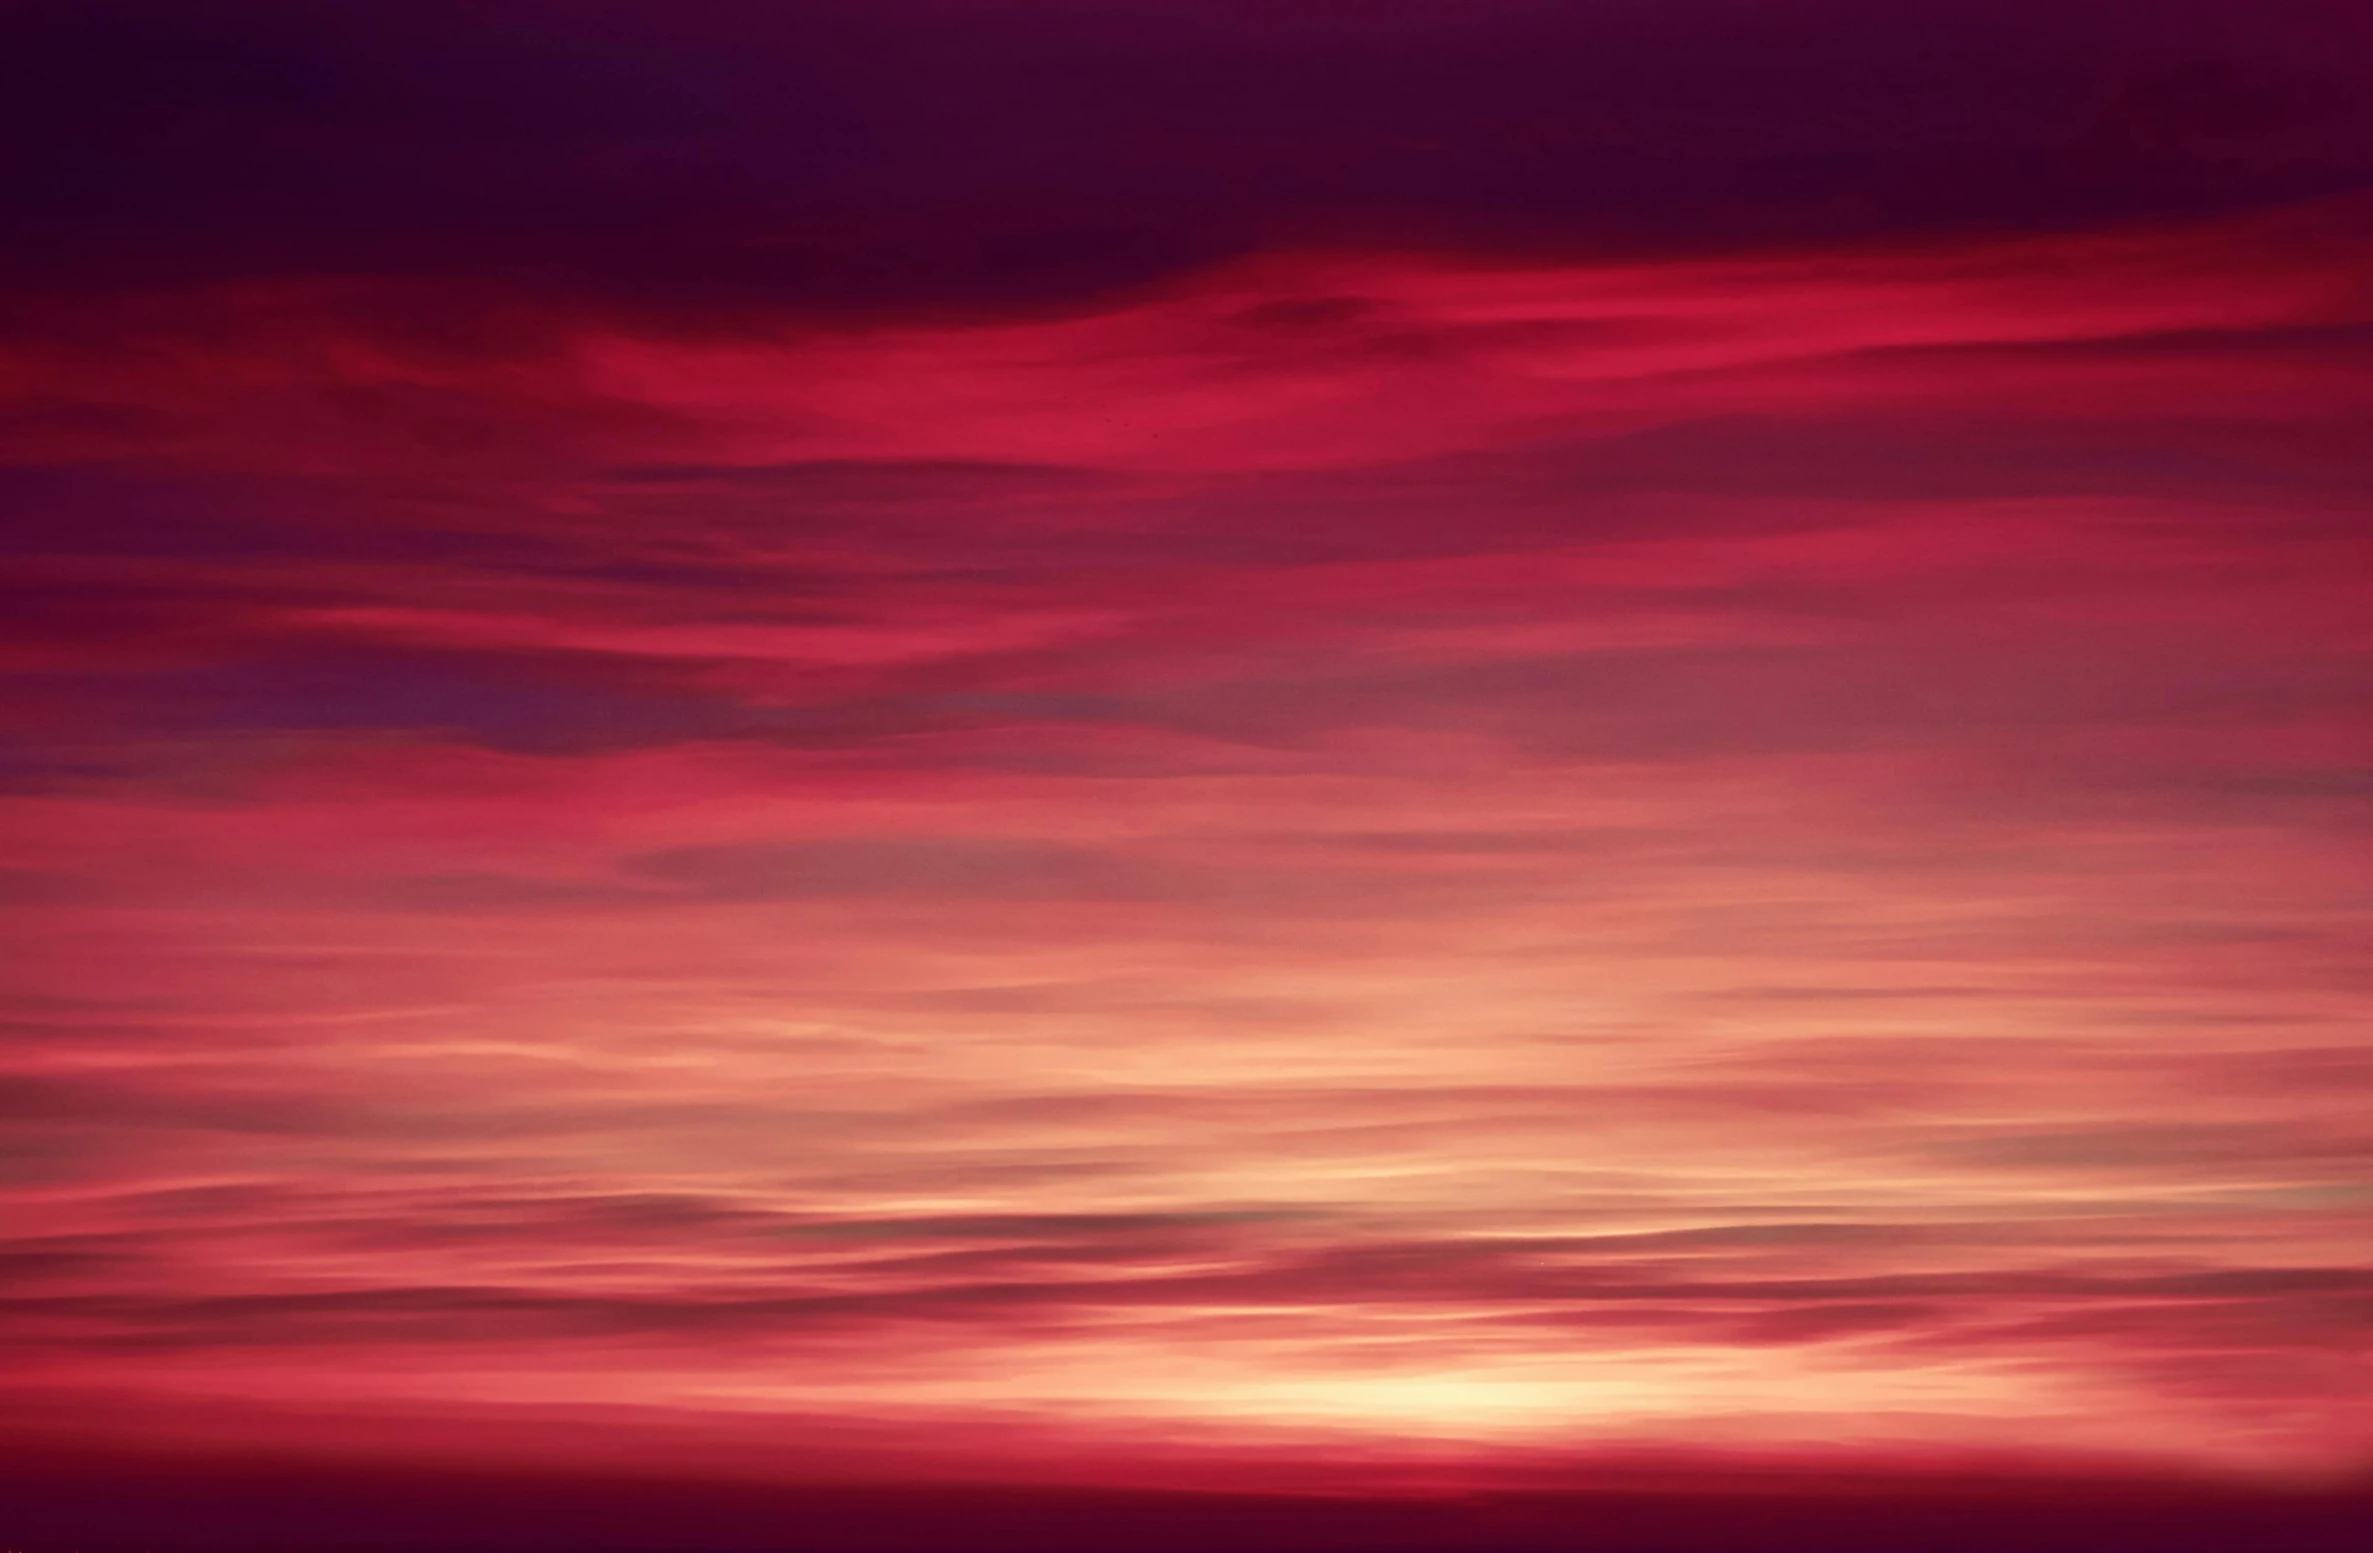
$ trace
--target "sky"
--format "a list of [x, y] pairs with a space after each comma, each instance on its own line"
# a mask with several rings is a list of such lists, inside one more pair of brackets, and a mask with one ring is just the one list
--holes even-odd
[[0, 7], [0, 729], [0, 1434], [23, 1505], [0, 1536], [190, 1546], [638, 1546], [779, 1544], [794, 1522], [886, 1547], [1021, 1546], [1836, 1548], [1891, 1514], [1975, 1546], [2279, 1546], [2373, 1469], [2373, 1046], [2365, 1037], [2368, 497], [2373, 495], [2373, 16], [2351, 0], [863, 0], [37, 0]]

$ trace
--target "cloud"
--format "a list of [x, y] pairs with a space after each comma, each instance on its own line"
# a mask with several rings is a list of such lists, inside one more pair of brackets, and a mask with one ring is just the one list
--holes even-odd
[[[1211, 1455], [1379, 1482], [1392, 1451], [1478, 1452], [1507, 1467], [1677, 1440], [1749, 1454], [1842, 1439], [1889, 1467], [2001, 1442], [2227, 1469], [2357, 1460], [2367, 1437], [2328, 1362], [2360, 1337], [2363, 1156], [2352, 800], [2362, 786], [2363, 227], [2326, 57], [2286, 21], [2219, 75], [2153, 65], [2123, 9], [2079, 4], [2032, 49], [1969, 14], [1878, 16], [1817, 69], [1794, 22], [1716, 6], [1624, 18], [1515, 4], [1357, 20], [1323, 7], [1149, 7], [1138, 21], [1022, 4], [898, 13], [600, 5], [561, 32], [541, 13], [31, 8], [36, 114], [79, 172], [29, 200], [0, 347], [12, 556], [0, 798], [0, 1105], [10, 1109], [7, 1396], [72, 1389], [117, 1443], [185, 1405], [293, 1443], [318, 1419], [377, 1414], [485, 1445], [520, 1417], [625, 1411], [630, 1442], [843, 1434], [854, 1456], [973, 1471], [1048, 1438], [1113, 1480]], [[2235, 33], [2214, 7], [2161, 9], [2169, 46]]]
[[1004, 839], [951, 836], [912, 839], [830, 840], [740, 847], [678, 849], [629, 860], [633, 871], [692, 890], [712, 900], [800, 899], [873, 894], [1024, 900], [1039, 898], [1131, 899], [1163, 894], [1161, 872], [1138, 867], [1095, 849]]

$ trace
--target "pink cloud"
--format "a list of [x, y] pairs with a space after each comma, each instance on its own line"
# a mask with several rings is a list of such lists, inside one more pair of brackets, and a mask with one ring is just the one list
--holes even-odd
[[[147, 1409], [253, 1407], [258, 1439], [296, 1439], [279, 1408], [486, 1440], [532, 1414], [572, 1439], [728, 1440], [735, 1463], [774, 1427], [884, 1463], [953, 1449], [974, 1472], [1104, 1439], [1095, 1473], [1197, 1479], [1246, 1454], [1379, 1480], [1434, 1447], [1518, 1464], [1650, 1445], [1948, 1460], [2015, 1445], [2252, 1471], [2361, 1460], [2368, 1421], [2339, 1369], [2361, 1351], [2364, 1062], [2358, 1041], [2363, 635], [2355, 573], [2361, 245], [2329, 211], [2181, 229], [1683, 260], [1288, 252], [1029, 317], [752, 318], [725, 342], [623, 313], [389, 282], [191, 288], [9, 348], [24, 389], [98, 408], [19, 439], [31, 527], [0, 832], [0, 912], [22, 954], [0, 1003], [13, 1396], [87, 1393], [94, 1436], [132, 1440]], [[494, 346], [428, 350], [367, 316], [382, 287], [515, 320]]]

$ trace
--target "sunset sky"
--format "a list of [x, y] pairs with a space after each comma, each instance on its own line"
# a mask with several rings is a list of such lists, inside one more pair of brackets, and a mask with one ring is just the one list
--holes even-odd
[[[1378, 1501], [1825, 1483], [2314, 1496], [2373, 1470], [2373, 1050], [2364, 1028], [2373, 372], [2373, 9], [2339, 0], [36, 0], [0, 8], [0, 536], [0, 1445], [60, 1462], [5, 1538], [264, 1536], [312, 1494], [341, 1538], [339, 1472], [594, 1485], [638, 1475], [895, 1504], [901, 1491], [1278, 1495], [1234, 1541], [1331, 1537], [1276, 1507], [1327, 1499], [1389, 1541]], [[1423, 1534], [1531, 1547], [1582, 1531], [1516, 1512]], [[1624, 1547], [1753, 1548], [1739, 1525], [1657, 1523]]]

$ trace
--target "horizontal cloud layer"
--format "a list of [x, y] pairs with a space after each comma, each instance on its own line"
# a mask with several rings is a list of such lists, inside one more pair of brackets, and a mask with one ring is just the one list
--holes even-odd
[[[850, 112], [831, 95], [674, 96], [638, 38], [711, 62], [728, 7], [688, 6], [571, 57], [650, 123], [509, 98], [505, 27], [459, 42], [370, 7], [349, 27], [261, 8], [198, 76], [152, 48], [159, 119], [78, 152], [92, 167], [187, 125], [278, 156], [211, 248], [192, 193], [143, 184], [128, 207], [181, 257], [82, 275], [54, 256], [84, 194], [53, 189], [0, 350], [8, 576], [0, 911], [17, 954], [0, 1005], [1, 1385], [118, 1447], [191, 1408], [241, 1408], [255, 1440], [465, 1437], [590, 1462], [623, 1439], [760, 1472], [769, 1428], [843, 1467], [1206, 1481], [1255, 1456], [1280, 1480], [1385, 1482], [1420, 1458], [1519, 1476], [1591, 1451], [1858, 1452], [1891, 1468], [2006, 1450], [2300, 1471], [2363, 1461], [2369, 1060], [2361, 1039], [2367, 225], [2346, 197], [2348, 105], [2268, 64], [2129, 79], [2089, 134], [2198, 173], [2270, 156], [2287, 172], [2081, 228], [1971, 208], [1780, 232], [1697, 210], [1756, 161], [1715, 120], [1650, 138], [1698, 170], [1621, 245], [1560, 206], [1535, 223], [1276, 225], [1258, 188], [1181, 240], [884, 277], [821, 238], [755, 279], [703, 246], [557, 261], [620, 179], [656, 200], [675, 141]], [[500, 251], [503, 157], [423, 161], [392, 206], [420, 252], [263, 217], [315, 186], [290, 124], [349, 152], [418, 142], [405, 74], [429, 59], [476, 137], [568, 174]], [[1155, 7], [1099, 91], [1187, 92], [1209, 70], [1282, 81], [1320, 7], [1255, 18]], [[946, 180], [998, 190], [1091, 105], [1070, 76]], [[1409, 24], [1352, 71], [1357, 102], [1458, 37]], [[1447, 167], [1517, 122], [1523, 93], [1417, 111], [1461, 120]], [[1162, 147], [1136, 143], [1051, 168], [1103, 200]], [[735, 253], [762, 250], [756, 161], [732, 164]], [[1828, 129], [1807, 109], [1789, 201], [1822, 195]], [[94, 23], [52, 11], [42, 56], [86, 68]], [[1948, 155], [1941, 128], [1900, 151], [1907, 178]], [[121, 6], [107, 23], [178, 38], [161, 10]], [[779, 51], [833, 20], [750, 22]], [[1109, 24], [1060, 7], [1066, 59]], [[1252, 96], [1263, 135], [1293, 129], [1290, 99]], [[902, 50], [847, 21], [869, 71]], [[865, 177], [915, 155], [879, 129]], [[975, 22], [944, 16], [940, 81]], [[1160, 201], [1203, 197], [1191, 156]]]

